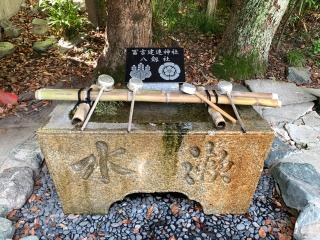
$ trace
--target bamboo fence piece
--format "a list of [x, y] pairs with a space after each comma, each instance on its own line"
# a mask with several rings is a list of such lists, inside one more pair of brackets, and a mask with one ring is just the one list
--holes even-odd
[[77, 108], [77, 109], [72, 119], [72, 123], [73, 125], [77, 125], [84, 122], [88, 113], [90, 110], [90, 105], [87, 103], [81, 103]]
[[208, 112], [212, 119], [215, 127], [218, 129], [224, 129], [226, 125], [226, 124], [225, 120], [221, 114], [222, 113], [217, 112], [217, 111], [210, 107], [208, 108]]
[[[150, 91], [142, 91], [137, 93], [135, 97], [135, 101], [140, 102], [152, 102], [175, 103], [204, 103], [201, 99], [194, 95], [190, 95], [179, 92], [172, 92]], [[36, 91], [35, 95], [36, 99], [41, 100], [51, 100], [74, 101], [78, 101], [78, 89], [48, 89], [44, 88]], [[249, 105], [254, 106], [277, 107], [281, 107], [281, 102], [277, 99], [243, 96], [233, 96], [233, 100], [236, 105]], [[110, 92], [104, 92], [101, 97], [101, 101], [132, 101], [132, 92], [125, 89], [115, 89]], [[217, 95], [218, 102], [215, 97], [211, 92], [211, 102], [219, 104], [231, 104], [227, 96], [225, 95]], [[95, 100], [98, 94], [98, 91], [91, 91], [90, 96], [92, 100]], [[86, 91], [82, 91], [80, 95], [82, 101], [87, 97]], [[207, 95], [203, 92], [200, 92], [205, 96]]]

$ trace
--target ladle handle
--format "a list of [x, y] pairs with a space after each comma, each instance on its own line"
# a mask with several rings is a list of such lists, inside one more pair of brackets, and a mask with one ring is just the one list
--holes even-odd
[[201, 100], [205, 102], [215, 110], [222, 114], [225, 117], [230, 120], [233, 124], [237, 122], [238, 121], [226, 112], [210, 101], [205, 97], [201, 94], [197, 92], [194, 94], [201, 99]]
[[136, 91], [134, 91], [133, 90], [131, 103], [129, 115], [128, 128], [128, 132], [131, 132], [132, 123], [133, 115], [134, 107], [135, 103], [135, 99]]
[[243, 132], [245, 133], [247, 132], [243, 122], [234, 103], [232, 97], [230, 93], [226, 93], [226, 94], [228, 97], [230, 101], [232, 107], [237, 119], [238, 120], [240, 125]]
[[102, 87], [99, 92], [97, 98], [96, 98], [94, 103], [90, 110], [90, 111], [87, 116], [84, 123], [83, 124], [81, 128], [81, 132], [82, 131], [86, 128], [86, 126], [88, 123], [96, 107], [98, 102], [99, 102], [99, 98], [100, 99], [102, 94], [105, 89], [106, 88]]

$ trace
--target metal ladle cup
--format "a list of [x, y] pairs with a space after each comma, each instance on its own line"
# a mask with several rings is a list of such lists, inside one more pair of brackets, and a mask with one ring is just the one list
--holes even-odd
[[112, 90], [114, 85], [114, 80], [111, 76], [103, 74], [98, 77], [98, 85], [101, 87], [97, 97], [96, 97], [95, 101], [88, 114], [84, 123], [81, 128], [81, 131], [83, 131], [86, 127], [101, 97], [103, 92], [105, 91], [107, 92]]

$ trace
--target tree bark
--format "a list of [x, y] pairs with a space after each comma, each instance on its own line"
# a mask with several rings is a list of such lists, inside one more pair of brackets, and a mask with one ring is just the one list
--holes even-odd
[[243, 1], [239, 9], [240, 10], [234, 9], [234, 14], [229, 25], [228, 26], [224, 35], [221, 47], [221, 55], [230, 55], [245, 56], [253, 53], [257, 54], [258, 58], [261, 62], [267, 62], [269, 52], [273, 37], [288, 6], [289, 0], [246, 0], [248, 1]]
[[86, 7], [89, 21], [96, 27], [105, 28], [106, 26], [106, 0], [85, 0]]
[[[125, 62], [126, 48], [131, 47], [146, 47], [151, 46], [152, 40], [152, 13], [151, 0], [107, 0], [107, 23], [105, 39], [106, 39], [106, 44], [98, 62], [99, 73], [104, 72], [119, 78], [124, 78], [124, 66]], [[124, 79], [115, 79], [121, 81]]]
[[218, 0], [208, 0], [207, 7], [207, 15], [208, 17], [212, 17], [215, 13], [217, 8]]

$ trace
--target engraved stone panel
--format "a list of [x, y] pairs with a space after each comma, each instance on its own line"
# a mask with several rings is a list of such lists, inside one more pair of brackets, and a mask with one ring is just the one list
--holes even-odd
[[[111, 120], [106, 117], [103, 122], [91, 122], [84, 132], [74, 129], [68, 118], [69, 111], [74, 106], [70, 105], [60, 105], [54, 111], [51, 119], [47, 125], [38, 131], [39, 141], [64, 209], [66, 213], [82, 214], [105, 213], [114, 202], [122, 199], [127, 195], [132, 193], [179, 192], [200, 203], [207, 214], [220, 213], [243, 213], [247, 211], [263, 167], [263, 162], [270, 148], [273, 138], [273, 133], [256, 112], [249, 107], [239, 109], [249, 133], [243, 134], [238, 125], [228, 125], [225, 130], [215, 131], [208, 115], [196, 114], [195, 118], [188, 114], [176, 114], [188, 111], [179, 105], [146, 105], [137, 103], [133, 129], [132, 133], [127, 133], [127, 124], [119, 117], [117, 121], [114, 115]], [[189, 110], [194, 112], [207, 110], [201, 105], [187, 105]], [[151, 108], [154, 113], [154, 122], [150, 123]]]

